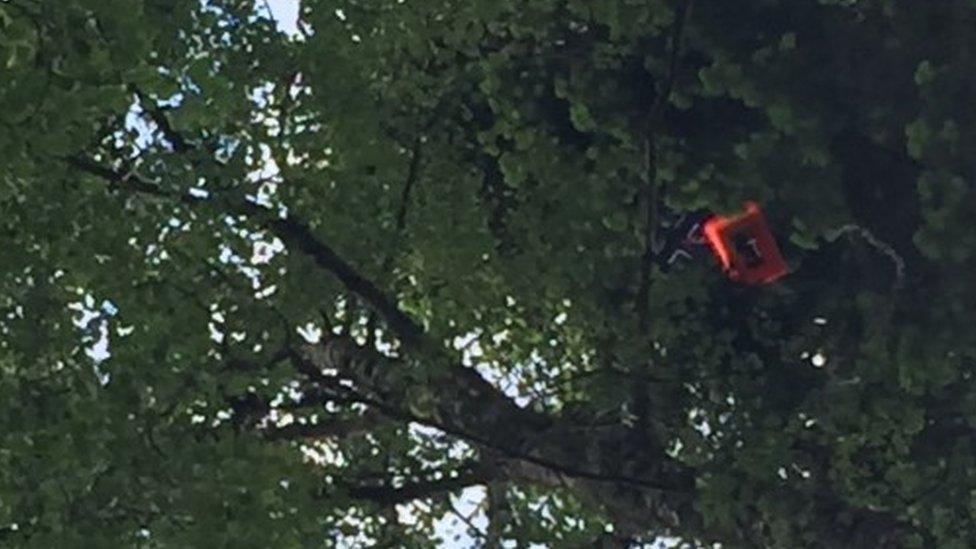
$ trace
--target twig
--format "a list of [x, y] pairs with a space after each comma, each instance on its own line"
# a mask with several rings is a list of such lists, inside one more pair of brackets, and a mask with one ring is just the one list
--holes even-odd
[[[450, 511], [462, 521], [468, 528], [468, 533], [484, 541], [488, 542], [488, 535], [471, 522], [471, 517], [465, 515], [457, 510], [452, 500], [450, 507]], [[477, 512], [478, 508], [475, 509]]]
[[419, 177], [419, 168], [422, 156], [422, 136], [418, 135], [415, 139], [411, 152], [411, 157], [403, 187], [399, 206], [396, 217], [396, 224], [395, 226], [398, 236], [402, 238], [402, 234], [405, 229], [407, 212], [413, 188], [414, 188]]
[[263, 4], [269, 18], [277, 29], [278, 23], [277, 19], [274, 15], [274, 13], [268, 0], [263, 0]]
[[847, 224], [834, 231], [828, 236], [828, 240], [832, 241], [846, 234], [860, 236], [870, 246], [889, 258], [895, 267], [895, 274], [896, 278], [892, 289], [896, 291], [903, 288], [906, 268], [904, 259], [896, 252], [892, 246], [880, 240], [872, 233], [868, 229], [856, 224]]
[[668, 68], [663, 87], [655, 99], [646, 116], [643, 129], [644, 135], [642, 161], [642, 193], [645, 201], [644, 216], [644, 252], [641, 259], [639, 285], [636, 300], [639, 333], [646, 331], [649, 320], [648, 301], [650, 286], [650, 276], [656, 248], [656, 228], [659, 216], [658, 207], [659, 199], [656, 181], [656, 137], [657, 125], [671, 95], [677, 71], [683, 33], [685, 25], [690, 16], [692, 0], [685, 0], [677, 13], [671, 38]]
[[[399, 204], [395, 219], [395, 230], [393, 247], [388, 252], [383, 261], [382, 273], [391, 273], [395, 256], [405, 237], [406, 219], [413, 190], [419, 178], [419, 171], [422, 154], [422, 136], [418, 135], [414, 140], [410, 155], [411, 155], [403, 185]], [[375, 344], [374, 338], [375, 334], [374, 317], [371, 311], [366, 325], [368, 331], [367, 338], [371, 346]]]
[[[681, 4], [674, 23], [670, 43], [670, 50], [668, 67], [663, 86], [647, 114], [643, 127], [644, 137], [643, 141], [641, 194], [644, 200], [644, 251], [640, 259], [639, 284], [635, 302], [638, 337], [643, 337], [649, 326], [649, 298], [651, 278], [651, 271], [657, 247], [656, 236], [659, 214], [658, 208], [659, 196], [656, 178], [657, 161], [656, 154], [656, 135], [658, 122], [671, 95], [677, 70], [683, 30], [690, 13], [691, 0], [687, 0]], [[645, 383], [635, 383], [631, 391], [635, 414], [639, 421], [634, 436], [639, 438], [635, 444], [646, 444], [650, 407], [648, 392]], [[635, 363], [634, 368], [641, 367]]]

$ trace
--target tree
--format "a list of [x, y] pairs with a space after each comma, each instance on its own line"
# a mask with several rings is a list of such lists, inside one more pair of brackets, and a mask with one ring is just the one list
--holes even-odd
[[[298, 35], [281, 34], [260, 3], [240, 0], [0, 0], [0, 349], [0, 538], [5, 546], [284, 547], [367, 544], [426, 547], [441, 543], [436, 525], [465, 487], [482, 486], [484, 522], [469, 527], [478, 545], [536, 542], [555, 547], [618, 546], [674, 535], [692, 545], [787, 547], [968, 547], [976, 544], [976, 329], [976, 255], [973, 90], [976, 10], [972, 1], [788, 0], [706, 2], [687, 0], [302, 1]], [[782, 283], [753, 289], [732, 284], [707, 260], [669, 266], [659, 248], [674, 212], [736, 210], [745, 199], [762, 203], [793, 271]]]

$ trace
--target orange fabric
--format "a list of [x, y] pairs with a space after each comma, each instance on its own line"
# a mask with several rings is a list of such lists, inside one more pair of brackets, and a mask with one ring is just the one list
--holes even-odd
[[[773, 236], [768, 227], [759, 206], [753, 202], [747, 202], [742, 213], [732, 217], [714, 216], [703, 225], [703, 233], [712, 250], [725, 272], [732, 280], [751, 285], [772, 283], [787, 274], [788, 270]], [[745, 250], [740, 247], [743, 243], [747, 244]]]

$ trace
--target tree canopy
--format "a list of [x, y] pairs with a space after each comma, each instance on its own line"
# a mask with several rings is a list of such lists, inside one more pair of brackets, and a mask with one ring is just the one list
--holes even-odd
[[[818, 0], [303, 0], [296, 34], [279, 31], [264, 2], [240, 0], [0, 0], [0, 545], [15, 547], [165, 547], [476, 546], [619, 547], [669, 539], [694, 547], [976, 547], [976, 229], [971, 218], [976, 202], [976, 4], [969, 1]], [[778, 283], [754, 288], [733, 283], [708, 259], [669, 264], [660, 249], [675, 215], [692, 211], [735, 212], [746, 199], [761, 203], [792, 272]], [[444, 533], [450, 519], [459, 522], [462, 540]]]

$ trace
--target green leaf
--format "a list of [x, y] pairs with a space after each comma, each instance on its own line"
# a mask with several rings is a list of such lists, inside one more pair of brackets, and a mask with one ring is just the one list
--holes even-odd
[[930, 84], [935, 79], [936, 73], [930, 61], [928, 60], [923, 60], [918, 65], [915, 72], [914, 79], [916, 84], [921, 87]]
[[573, 103], [570, 107], [570, 118], [574, 127], [579, 131], [586, 132], [593, 130], [596, 125], [588, 108], [585, 104], [579, 103]]

